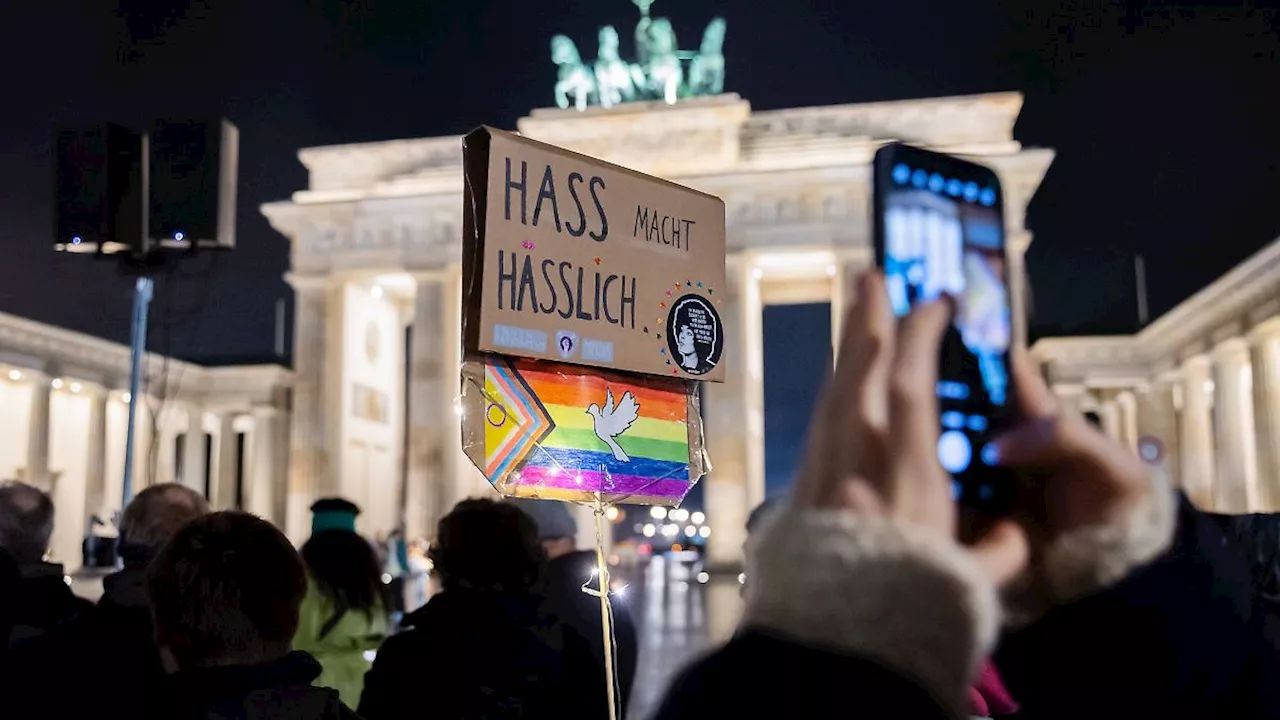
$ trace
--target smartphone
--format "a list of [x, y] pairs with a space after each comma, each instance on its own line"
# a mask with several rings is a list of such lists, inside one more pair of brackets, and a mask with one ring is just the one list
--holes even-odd
[[950, 156], [898, 143], [882, 147], [874, 156], [873, 195], [874, 240], [877, 263], [883, 271], [893, 310], [899, 317], [907, 314], [915, 304], [948, 295], [955, 300], [954, 319], [942, 343], [937, 389], [940, 429], [937, 451], [940, 464], [953, 477], [953, 491], [959, 504], [987, 517], [1001, 517], [1011, 512], [1017, 488], [1013, 473], [1000, 466], [992, 440], [1012, 423], [1014, 403], [1009, 360], [1014, 333], [1007, 267], [1002, 187], [991, 169]]

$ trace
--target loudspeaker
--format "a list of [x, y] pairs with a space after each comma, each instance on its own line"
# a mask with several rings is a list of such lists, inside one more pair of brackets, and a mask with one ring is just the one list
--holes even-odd
[[113, 123], [89, 128], [63, 129], [55, 132], [53, 140], [55, 187], [54, 247], [56, 251], [98, 254], [111, 254], [142, 249], [147, 235], [145, 224], [145, 142], [142, 135]]
[[162, 121], [154, 124], [150, 135], [149, 188], [149, 234], [152, 248], [193, 249], [233, 249], [235, 244], [235, 219], [238, 161], [238, 130], [231, 122], [223, 120], [215, 122], [189, 121]]

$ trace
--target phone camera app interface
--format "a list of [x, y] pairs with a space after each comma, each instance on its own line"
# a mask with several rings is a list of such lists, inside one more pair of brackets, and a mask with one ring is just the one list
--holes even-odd
[[[996, 465], [998, 460], [989, 441], [1007, 416], [1009, 378], [1007, 360], [1012, 340], [1012, 319], [1007, 291], [1003, 233], [996, 189], [929, 169], [900, 164], [891, 168], [891, 186], [884, 199], [884, 269], [891, 302], [898, 317], [907, 314], [913, 305], [949, 295], [956, 301], [955, 319], [944, 340], [937, 393], [941, 412], [941, 430], [937, 449], [941, 465], [957, 479], [957, 492], [969, 492], [963, 479], [968, 472]], [[980, 484], [972, 489], [976, 500], [990, 500], [994, 489]]]

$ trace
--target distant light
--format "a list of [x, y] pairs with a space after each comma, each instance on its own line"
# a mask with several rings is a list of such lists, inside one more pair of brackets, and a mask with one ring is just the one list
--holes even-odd
[[131, 393], [128, 392], [124, 392], [121, 397], [122, 402], [127, 404], [131, 402]]
[[710, 577], [708, 573], [703, 571], [697, 574], [696, 578], [698, 582], [704, 584], [708, 582]]
[[70, 391], [73, 393], [77, 393], [81, 392], [82, 388], [81, 384], [77, 382], [72, 382], [70, 385]]
[[684, 532], [686, 536], [691, 538], [697, 535], [698, 529], [691, 525], [685, 526]]
[[54, 379], [51, 384], [54, 389], [61, 389], [63, 386], [63, 381], [60, 379]]
[[71, 243], [74, 245], [80, 245], [82, 242], [82, 236], [73, 236], [71, 239]]
[[374, 299], [382, 299], [384, 295], [384, 289], [379, 285], [375, 285], [370, 289], [371, 295]]
[[666, 524], [662, 530], [662, 534], [667, 537], [674, 537], [678, 533], [679, 529], [677, 525], [673, 524]]
[[455, 399], [454, 404], [454, 411], [456, 416], [461, 417], [465, 414], [465, 411], [461, 399]]
[[653, 506], [650, 511], [650, 515], [655, 519], [659, 519], [660, 520], [666, 518], [667, 514], [667, 510], [665, 508], [657, 506]]
[[763, 271], [759, 268], [754, 268], [752, 274], [754, 279], [759, 279], [763, 277]]
[[182, 242], [185, 238], [185, 234], [180, 231], [174, 233], [173, 237], [175, 241]]
[[70, 575], [64, 575], [64, 581], [67, 586], [72, 586], [73, 581]]
[[605, 513], [606, 517], [609, 521], [616, 521], [619, 516], [619, 511], [617, 507], [611, 506], [606, 509]]
[[642, 529], [642, 534], [646, 537], [654, 537], [656, 533], [656, 529], [655, 525], [651, 524], [645, 524]]
[[390, 584], [393, 578], [389, 573], [383, 573], [381, 576], [381, 580], [383, 584]]
[[837, 273], [837, 267], [833, 264], [829, 264], [826, 269], [828, 276], [835, 276]]
[[1205, 394], [1212, 394], [1215, 388], [1215, 384], [1213, 380], [1206, 380], [1203, 386]]
[[682, 523], [689, 519], [689, 511], [682, 509], [671, 510], [669, 517], [673, 522]]
[[740, 584], [745, 584], [746, 580], [746, 576], [745, 573], [740, 573], [738, 576], [738, 580]]
[[706, 519], [706, 517], [704, 513], [700, 511], [694, 511], [690, 516], [690, 520], [693, 524], [700, 525], [704, 523]]
[[23, 376], [21, 372], [17, 370], [11, 370], [8, 374], [9, 379], [15, 381], [21, 380]]
[[362, 655], [365, 661], [371, 664], [376, 660], [377, 650], [367, 650], [362, 653]]
[[611, 589], [610, 596], [620, 599], [625, 599], [627, 587], [626, 586], [623, 586]]
[[698, 534], [703, 538], [708, 538], [711, 533], [711, 530], [709, 526], [703, 526], [698, 530]]

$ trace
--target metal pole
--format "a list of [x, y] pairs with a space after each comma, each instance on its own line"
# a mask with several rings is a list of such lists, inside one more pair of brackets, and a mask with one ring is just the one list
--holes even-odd
[[151, 278], [142, 277], [137, 280], [135, 287], [132, 321], [131, 340], [131, 373], [127, 415], [126, 445], [124, 467], [122, 508], [127, 506], [133, 495], [133, 472], [135, 451], [136, 423], [136, 408], [140, 401], [142, 366], [145, 354], [148, 312], [153, 293], [153, 282]]

